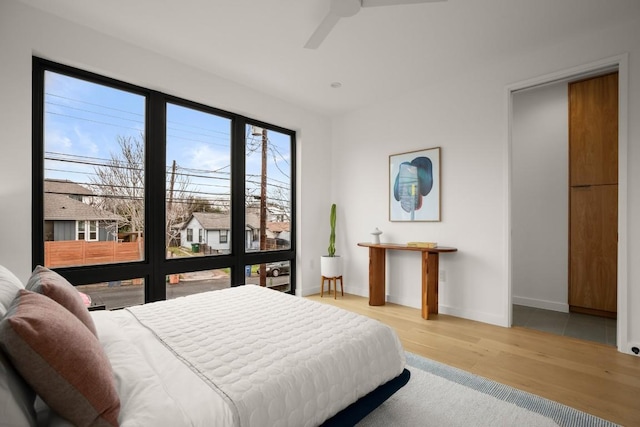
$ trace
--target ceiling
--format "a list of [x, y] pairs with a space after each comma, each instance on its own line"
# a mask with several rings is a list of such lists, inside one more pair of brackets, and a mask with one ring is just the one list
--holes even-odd
[[[365, 8], [354, 16], [341, 20], [317, 50], [304, 49], [304, 44], [328, 11], [329, 0], [75, 0], [20, 0], [24, 3], [198, 68], [327, 116], [338, 115], [405, 92], [438, 78], [451, 69], [477, 64], [479, 60], [494, 61], [546, 46], [640, 16], [640, 0], [449, 0], [444, 2]], [[332, 82], [341, 82], [342, 88], [331, 88]]]

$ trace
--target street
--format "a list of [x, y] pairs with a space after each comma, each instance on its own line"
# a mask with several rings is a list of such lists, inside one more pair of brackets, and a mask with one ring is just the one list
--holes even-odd
[[[90, 296], [92, 301], [92, 306], [103, 306], [108, 310], [130, 306], [144, 303], [144, 284], [135, 284], [131, 281], [122, 281], [122, 282], [98, 284], [99, 285], [78, 286], [78, 290]], [[172, 299], [196, 293], [227, 288], [230, 286], [230, 278], [226, 276], [213, 278], [182, 280], [176, 284], [166, 284], [167, 294], [167, 299]], [[289, 281], [289, 275], [276, 277], [267, 277], [267, 286], [275, 290], [286, 291], [290, 290]], [[247, 278], [246, 283], [259, 285], [259, 276], [253, 275]]]

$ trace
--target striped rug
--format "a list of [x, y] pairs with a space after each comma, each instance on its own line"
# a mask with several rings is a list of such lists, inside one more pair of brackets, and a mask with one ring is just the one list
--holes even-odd
[[360, 427], [415, 426], [458, 426], [462, 427], [477, 426], [529, 426], [542, 427], [546, 426], [589, 427], [612, 427], [617, 425], [610, 422], [564, 405], [487, 379], [453, 367], [406, 352], [407, 364], [412, 376], [409, 383], [357, 425]]

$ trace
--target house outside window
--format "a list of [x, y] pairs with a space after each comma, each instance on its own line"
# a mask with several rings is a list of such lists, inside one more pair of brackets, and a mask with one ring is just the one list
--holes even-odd
[[189, 228], [187, 230], [187, 239], [186, 237], [187, 242], [193, 242], [193, 229]]
[[227, 243], [228, 241], [228, 230], [220, 230], [220, 237], [219, 242], [222, 243]]
[[199, 243], [203, 243], [203, 229], [199, 229], [198, 231], [199, 237]]

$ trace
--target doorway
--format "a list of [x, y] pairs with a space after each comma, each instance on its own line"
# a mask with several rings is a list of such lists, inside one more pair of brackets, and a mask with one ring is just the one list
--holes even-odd
[[[569, 313], [568, 276], [569, 254], [568, 151], [568, 85], [570, 81], [608, 73], [627, 66], [623, 57], [518, 84], [509, 88], [509, 169], [510, 173], [509, 192], [509, 325], [530, 327], [558, 334], [597, 341], [610, 345], [617, 345], [619, 350], [626, 348], [626, 307], [620, 303], [617, 319], [592, 318], [583, 314]], [[619, 261], [616, 266], [620, 272], [626, 270], [626, 253], [623, 242], [626, 238], [626, 225], [625, 216], [626, 196], [622, 193], [618, 200]], [[619, 301], [626, 301], [627, 286], [624, 274], [620, 274], [617, 283]], [[626, 158], [626, 135], [620, 133], [620, 159]], [[626, 105], [621, 102], [619, 126], [622, 131], [626, 120]], [[620, 182], [626, 181], [626, 166], [621, 163], [619, 174]], [[626, 90], [626, 85], [622, 84], [619, 91], [622, 96]]]
[[533, 307], [519, 305], [513, 303], [513, 317], [512, 326], [533, 329], [562, 336], [596, 342], [615, 347], [617, 344], [617, 323], [616, 319], [609, 318], [574, 312], [562, 312]]

